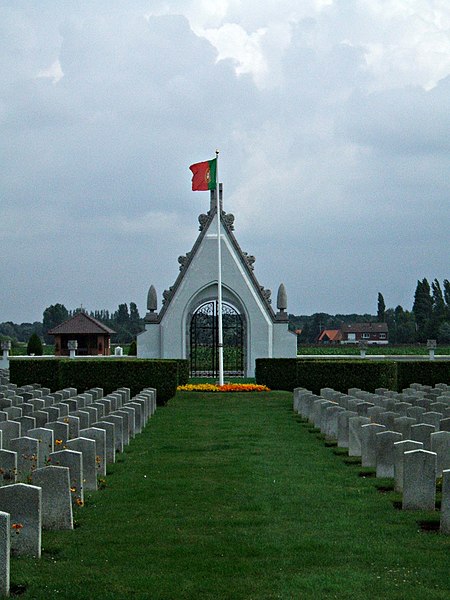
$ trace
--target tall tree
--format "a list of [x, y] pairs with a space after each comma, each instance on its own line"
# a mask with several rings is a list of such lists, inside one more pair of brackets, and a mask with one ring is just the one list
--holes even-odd
[[450, 311], [450, 281], [446, 279], [443, 282], [443, 286], [444, 290], [443, 294], [447, 309], [449, 309]]
[[385, 322], [385, 315], [386, 307], [384, 299], [380, 291], [378, 294], [377, 319], [377, 321], [381, 323]]
[[48, 330], [58, 325], [64, 321], [69, 317], [69, 312], [63, 304], [58, 303], [48, 307], [44, 310], [43, 317], [43, 329], [44, 338], [47, 343], [53, 343], [53, 337], [47, 335]]
[[417, 326], [417, 340], [421, 342], [425, 342], [428, 335], [429, 323], [432, 316], [433, 304], [433, 300], [431, 294], [431, 289], [426, 277], [421, 281], [418, 280], [414, 297], [413, 311]]
[[141, 320], [137, 306], [134, 302], [130, 302], [130, 321], [129, 326], [130, 332], [134, 335], [142, 331], [143, 327], [141, 323]]
[[128, 310], [128, 307], [126, 303], [122, 303], [124, 304], [119, 304], [118, 310], [117, 311], [114, 316], [115, 316], [115, 321], [116, 321], [118, 325], [126, 325], [129, 323], [130, 317]]

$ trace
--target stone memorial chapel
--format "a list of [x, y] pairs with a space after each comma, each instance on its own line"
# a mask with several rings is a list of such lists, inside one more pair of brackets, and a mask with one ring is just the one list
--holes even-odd
[[[199, 216], [200, 233], [191, 251], [178, 258], [180, 272], [173, 286], [164, 292], [161, 308], [158, 313], [157, 293], [153, 285], [149, 288], [144, 331], [137, 336], [137, 355], [141, 358], [178, 358], [189, 359], [191, 376], [216, 376], [218, 372], [218, 345], [217, 312], [218, 282], [217, 251], [218, 213], [216, 206], [216, 190], [210, 190], [210, 211]], [[288, 321], [286, 292], [283, 284], [278, 288], [276, 313], [271, 302], [271, 292], [260, 285], [254, 273], [255, 257], [242, 251], [234, 235], [234, 216], [222, 211], [222, 187], [220, 187], [220, 220], [222, 268], [222, 318], [224, 369], [225, 376], [254, 377], [256, 358], [296, 357], [297, 348], [297, 336], [288, 330]]]

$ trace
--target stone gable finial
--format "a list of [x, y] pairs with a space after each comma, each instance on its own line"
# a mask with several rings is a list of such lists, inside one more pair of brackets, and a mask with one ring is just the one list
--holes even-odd
[[145, 317], [145, 321], [153, 321], [157, 320], [158, 315], [156, 311], [157, 311], [157, 294], [154, 285], [151, 285], [148, 292], [147, 301], [147, 309], [148, 311]]
[[277, 308], [279, 312], [277, 314], [277, 319], [283, 320], [287, 320], [287, 312], [286, 314], [287, 306], [287, 296], [286, 289], [283, 283], [281, 283], [278, 290], [277, 297]]

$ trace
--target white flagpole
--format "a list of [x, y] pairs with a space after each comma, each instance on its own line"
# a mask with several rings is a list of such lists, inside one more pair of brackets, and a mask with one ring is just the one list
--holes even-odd
[[216, 201], [217, 223], [218, 255], [218, 344], [219, 366], [219, 385], [224, 385], [223, 360], [223, 339], [222, 316], [222, 277], [221, 272], [222, 268], [221, 263], [221, 217], [220, 200], [218, 159], [219, 151], [216, 149]]

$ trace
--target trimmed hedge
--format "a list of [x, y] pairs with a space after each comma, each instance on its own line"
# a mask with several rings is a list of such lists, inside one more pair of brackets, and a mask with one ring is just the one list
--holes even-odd
[[413, 361], [397, 362], [397, 380], [398, 392], [407, 387], [412, 383], [418, 383], [433, 386], [439, 383], [450, 383], [450, 362], [442, 362], [434, 360], [435, 361]]
[[450, 382], [450, 362], [444, 362], [420, 360], [414, 361], [372, 361], [359, 359], [355, 360], [332, 360], [320, 359], [304, 360], [294, 359], [256, 359], [256, 365], [255, 378], [257, 383], [266, 385], [272, 389], [292, 391], [296, 387], [303, 387], [310, 390], [314, 393], [319, 394], [321, 388], [328, 387], [346, 393], [350, 387], [357, 387], [363, 390], [373, 392], [379, 387], [383, 387], [393, 390], [400, 391], [413, 383], [421, 383], [427, 385]]
[[321, 388], [329, 387], [346, 393], [350, 387], [358, 387], [367, 391], [373, 391], [378, 387], [385, 387], [391, 389], [396, 389], [396, 364], [391, 361], [366, 362], [349, 360], [301, 360], [295, 359], [257, 359], [255, 376], [257, 384], [264, 384], [273, 389], [292, 391], [296, 387], [303, 387], [317, 394], [319, 393]]
[[22, 359], [18, 357], [10, 357], [9, 363], [10, 381], [20, 386], [35, 383], [37, 383], [43, 387], [47, 387], [54, 391], [60, 389], [59, 380], [59, 368], [57, 364], [57, 359], [41, 359], [37, 360], [27, 359]]
[[10, 381], [20, 386], [31, 383], [37, 383], [54, 391], [68, 387], [74, 387], [80, 392], [95, 387], [102, 387], [106, 395], [121, 387], [129, 387], [133, 396], [146, 387], [152, 387], [157, 389], [157, 404], [164, 404], [175, 395], [178, 382], [178, 362], [174, 360], [135, 359], [131, 358], [111, 359], [97, 359], [68, 359], [28, 360], [14, 359], [10, 361]]
[[189, 360], [185, 359], [176, 359], [178, 366], [178, 385], [184, 385], [188, 384], [190, 375], [190, 365]]

